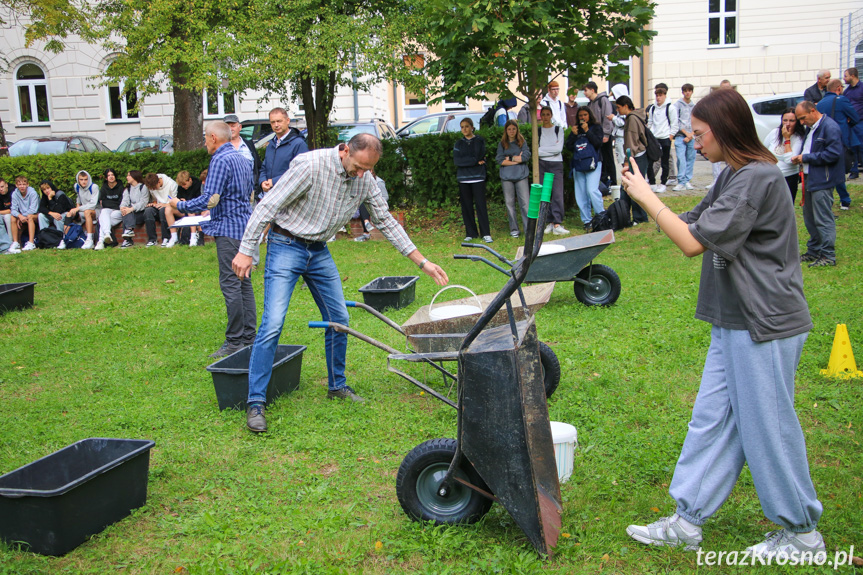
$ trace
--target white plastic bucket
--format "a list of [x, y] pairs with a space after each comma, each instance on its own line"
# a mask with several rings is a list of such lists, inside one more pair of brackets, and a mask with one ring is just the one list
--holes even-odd
[[621, 186], [619, 185], [614, 185], [609, 188], [609, 189], [612, 200], [616, 200], [620, 198], [620, 194]]
[[569, 424], [561, 422], [551, 421], [551, 428], [558, 473], [560, 483], [566, 482], [572, 474], [574, 465], [574, 452], [577, 445], [577, 431], [575, 427]]
[[[458, 317], [480, 313], [482, 312], [482, 308], [480, 300], [474, 292], [468, 288], [458, 285], [451, 285], [442, 289], [433, 297], [429, 307], [429, 318], [434, 321]], [[454, 287], [468, 291], [475, 299], [477, 306], [463, 304], [441, 305], [434, 309], [434, 304], [437, 297], [443, 292]]]

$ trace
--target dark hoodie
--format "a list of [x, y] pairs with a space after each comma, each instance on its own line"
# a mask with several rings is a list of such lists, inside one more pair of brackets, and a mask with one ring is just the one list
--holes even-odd
[[191, 177], [192, 183], [187, 190], [178, 184], [178, 188], [176, 194], [178, 199], [184, 201], [188, 201], [200, 196], [201, 192], [201, 185], [200, 180], [194, 177]]
[[119, 180], [115, 182], [115, 187], [110, 187], [107, 180], [101, 185], [99, 198], [102, 208], [114, 210], [119, 210], [124, 188], [119, 181]]
[[486, 180], [486, 164], [480, 165], [479, 162], [485, 160], [486, 152], [486, 144], [484, 139], [480, 136], [475, 135], [472, 139], [463, 138], [457, 141], [454, 146], [453, 153], [454, 162], [457, 168], [457, 181], [462, 182]]
[[47, 195], [43, 192], [40, 199], [38, 212], [49, 218], [49, 212], [64, 214], [74, 207], [70, 199], [61, 191], [56, 190], [53, 198], [49, 199]]

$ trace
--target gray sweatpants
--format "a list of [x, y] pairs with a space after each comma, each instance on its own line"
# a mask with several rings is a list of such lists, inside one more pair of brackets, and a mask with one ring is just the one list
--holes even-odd
[[752, 342], [748, 331], [714, 327], [700, 386], [686, 437], [669, 491], [678, 504], [677, 512], [688, 521], [700, 525], [716, 512], [731, 493], [744, 464], [748, 463], [763, 512], [769, 520], [794, 532], [802, 533], [815, 529], [823, 508], [817, 498], [809, 473], [804, 436], [794, 408], [794, 377], [807, 334], [760, 343]]
[[231, 265], [233, 259], [239, 251], [240, 240], [223, 236], [215, 236], [219, 269], [219, 284], [225, 300], [227, 312], [226, 343], [235, 344], [250, 344], [254, 341], [256, 330], [256, 307], [251, 278], [246, 278], [241, 281], [233, 271]]

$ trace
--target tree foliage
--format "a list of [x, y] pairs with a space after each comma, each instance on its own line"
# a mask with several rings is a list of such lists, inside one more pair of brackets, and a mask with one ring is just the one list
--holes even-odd
[[232, 64], [233, 72], [229, 79], [230, 85], [237, 90], [254, 89], [286, 98], [290, 97], [302, 101], [309, 131], [310, 147], [319, 147], [323, 142], [336, 91], [340, 86], [363, 90], [384, 79], [394, 79], [409, 83], [417, 82], [418, 78], [411, 75], [404, 63], [403, 54], [417, 51], [414, 44], [419, 16], [404, 0], [250, 0], [248, 18], [238, 23], [236, 36], [223, 38], [222, 52]]
[[[654, 4], [649, 0], [569, 0], [565, 2], [537, 2], [533, 0], [428, 0], [424, 7], [428, 23], [425, 41], [432, 53], [427, 68], [428, 76], [433, 79], [432, 91], [437, 98], [460, 101], [470, 98], [506, 97], [512, 95], [508, 83], [515, 78], [518, 92], [528, 97], [532, 109], [549, 79], [567, 73], [571, 84], [580, 84], [592, 76], [605, 74], [605, 61], [610, 57], [616, 61], [638, 54], [656, 32], [646, 29], [652, 18]], [[538, 157], [534, 148], [534, 179], [539, 182]], [[534, 141], [536, 143], [536, 113], [532, 117]]]

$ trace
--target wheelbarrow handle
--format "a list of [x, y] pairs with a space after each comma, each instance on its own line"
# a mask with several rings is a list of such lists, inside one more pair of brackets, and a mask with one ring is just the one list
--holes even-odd
[[345, 303], [347, 308], [358, 308], [366, 311], [391, 327], [404, 336], [405, 333], [401, 326], [386, 316], [370, 306], [364, 303], [353, 301], [346, 301]]
[[492, 262], [486, 258], [481, 256], [461, 254], [452, 255], [454, 259], [467, 259], [473, 261], [481, 261], [487, 264], [493, 268], [508, 276], [511, 276], [511, 271], [503, 268]]
[[308, 323], [308, 327], [311, 328], [329, 328], [330, 326], [330, 322], [320, 321], [309, 321]]
[[513, 262], [509, 260], [501, 254], [495, 251], [495, 250], [484, 244], [476, 244], [467, 242], [463, 242], [460, 246], [465, 247], [480, 248], [487, 251], [504, 263], [512, 267]]
[[316, 321], [308, 321], [308, 328], [331, 328], [338, 332], [353, 336], [383, 350], [390, 354], [398, 354], [402, 352], [388, 345], [378, 341], [371, 337], [342, 324], [336, 322]]

